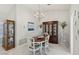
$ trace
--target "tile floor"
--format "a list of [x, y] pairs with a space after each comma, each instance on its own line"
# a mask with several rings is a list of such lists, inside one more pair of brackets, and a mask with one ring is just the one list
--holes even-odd
[[[29, 55], [29, 50], [27, 49], [27, 45], [22, 45], [24, 46], [17, 47], [8, 51], [5, 51], [1, 46], [0, 49], [0, 55]], [[49, 51], [47, 55], [70, 55], [70, 54], [68, 50], [65, 46], [58, 44], [49, 44]]]

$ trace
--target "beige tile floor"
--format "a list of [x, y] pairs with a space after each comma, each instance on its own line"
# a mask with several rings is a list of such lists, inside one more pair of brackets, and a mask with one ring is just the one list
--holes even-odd
[[[23, 45], [19, 47], [17, 47], [8, 51], [5, 51], [1, 46], [0, 49], [0, 55], [29, 55], [29, 51], [27, 47], [27, 45]], [[68, 50], [64, 45], [56, 44], [49, 44], [49, 51], [47, 55], [70, 55], [69, 51]]]

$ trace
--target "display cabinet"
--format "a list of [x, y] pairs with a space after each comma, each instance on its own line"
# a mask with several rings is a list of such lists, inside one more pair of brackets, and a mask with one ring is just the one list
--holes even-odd
[[11, 20], [5, 20], [3, 27], [3, 31], [4, 35], [3, 36], [2, 45], [5, 50], [9, 50], [13, 48], [15, 48], [15, 21]]
[[58, 44], [58, 21], [50, 21], [46, 22], [43, 22], [43, 33], [47, 32], [50, 36], [49, 42], [51, 43], [55, 43]]

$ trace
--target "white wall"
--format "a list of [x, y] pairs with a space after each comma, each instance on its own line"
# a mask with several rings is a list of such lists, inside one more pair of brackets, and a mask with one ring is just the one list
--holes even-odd
[[[72, 39], [71, 37], [71, 53], [74, 54], [79, 54], [79, 45], [78, 47], [79, 43], [79, 36], [78, 32], [79, 28], [79, 22], [78, 15], [79, 9], [79, 5], [71, 5], [71, 10], [70, 11], [72, 12], [70, 12], [72, 24], [72, 26], [71, 31], [72, 29], [71, 35]], [[75, 11], [76, 11], [76, 12], [75, 13]], [[73, 34], [73, 35], [72, 36], [72, 34]]]
[[5, 17], [4, 20], [8, 19], [9, 20], [16, 20], [16, 5], [14, 4], [8, 12]]
[[67, 23], [67, 28], [66, 26], [64, 33], [65, 31], [65, 36], [64, 34], [65, 38], [65, 44], [69, 49], [70, 47], [70, 22], [69, 15], [69, 11], [52, 11], [54, 10], [46, 12], [47, 14], [47, 16], [41, 20], [42, 22], [49, 21], [56, 21], [57, 20], [59, 24], [58, 25], [58, 35], [59, 45], [61, 43], [63, 39], [62, 38], [62, 32], [60, 24], [61, 22], [66, 21]]
[[[26, 38], [28, 42], [29, 39], [27, 38], [30, 38], [39, 34], [38, 31], [38, 20], [35, 19], [33, 14], [32, 11], [31, 11], [26, 7], [23, 5], [17, 5], [16, 8], [16, 17], [17, 15], [16, 22], [16, 41], [17, 39], [16, 43], [18, 43], [15, 45], [19, 45], [19, 40], [21, 40], [25, 38]], [[35, 28], [35, 30], [33, 31], [28, 31], [28, 22], [34, 22]]]

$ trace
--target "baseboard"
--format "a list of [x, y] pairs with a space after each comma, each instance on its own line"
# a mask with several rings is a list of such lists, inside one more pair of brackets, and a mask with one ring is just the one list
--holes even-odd
[[26, 42], [25, 44], [19, 45], [14, 47], [16, 48], [21, 47], [25, 45], [28, 46]]

